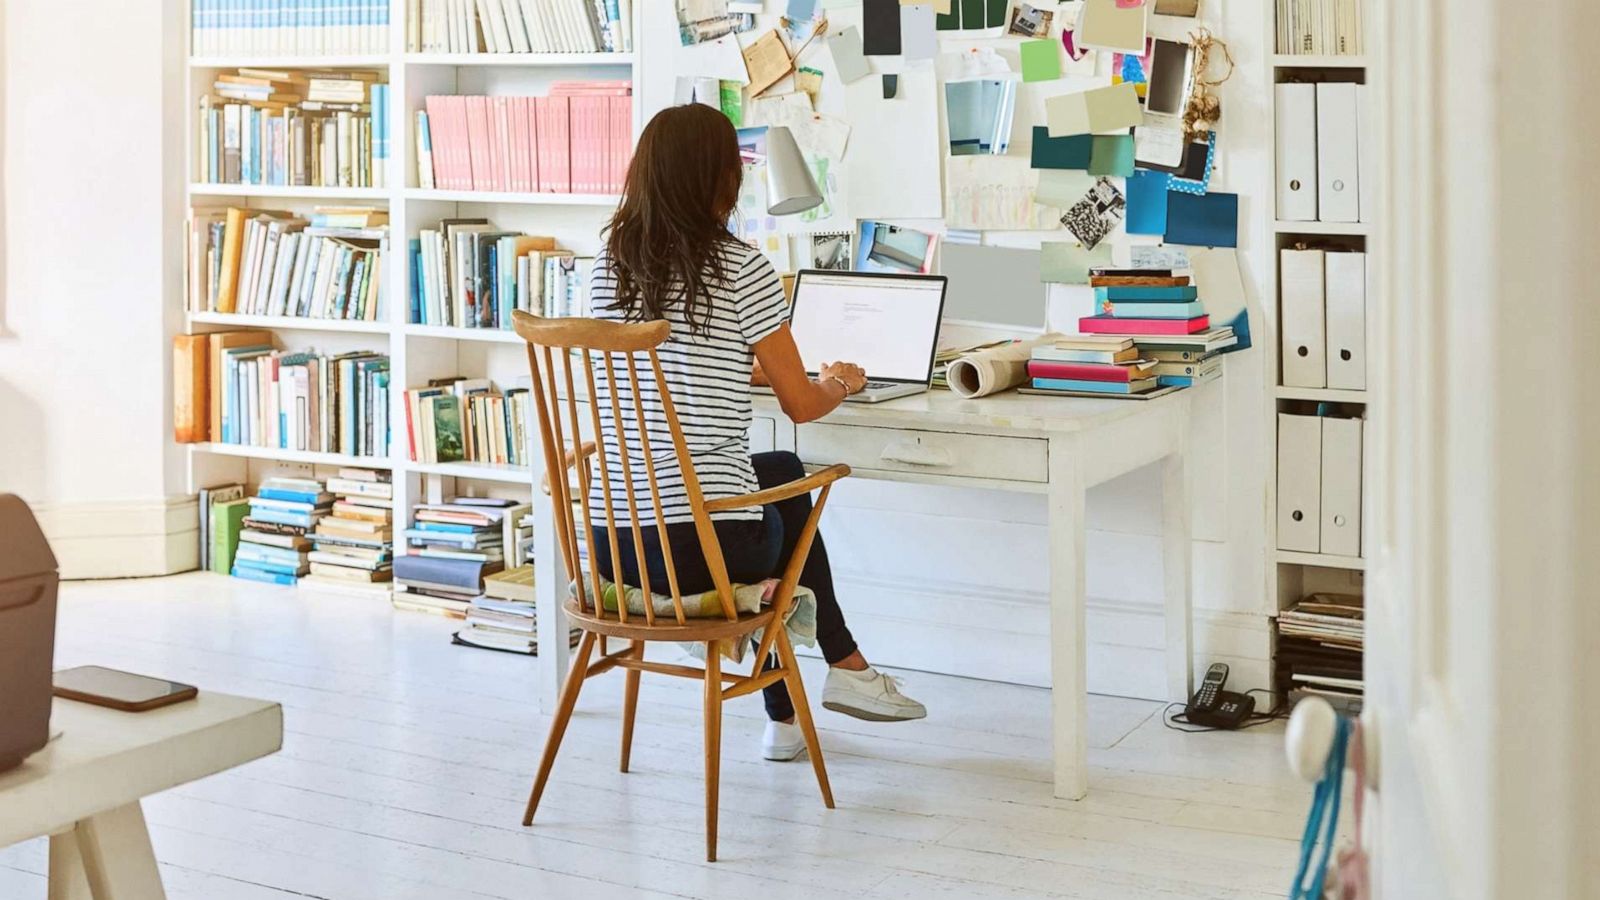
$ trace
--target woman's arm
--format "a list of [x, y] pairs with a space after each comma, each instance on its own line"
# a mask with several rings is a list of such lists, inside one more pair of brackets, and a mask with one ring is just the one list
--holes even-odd
[[754, 344], [758, 369], [772, 388], [784, 413], [796, 423], [808, 422], [822, 417], [837, 407], [848, 394], [860, 391], [868, 380], [860, 367], [849, 363], [829, 363], [823, 365], [818, 381], [813, 381], [808, 377], [788, 325], [786, 324]]

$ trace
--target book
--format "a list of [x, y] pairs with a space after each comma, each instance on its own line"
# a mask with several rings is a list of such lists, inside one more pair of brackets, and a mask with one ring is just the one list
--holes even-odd
[[206, 335], [208, 346], [207, 381], [207, 403], [210, 411], [208, 433], [208, 441], [221, 441], [225, 373], [223, 367], [224, 356], [229, 351], [244, 348], [271, 348], [273, 333], [263, 330], [244, 330], [215, 332]]
[[484, 582], [484, 593], [486, 597], [504, 600], [525, 602], [531, 604], [534, 600], [533, 568], [531, 564], [524, 564], [485, 576]]
[[1137, 345], [1142, 353], [1176, 350], [1193, 350], [1203, 352], [1214, 352], [1238, 344], [1238, 339], [1231, 327], [1224, 326], [1189, 334], [1142, 335], [1135, 337]]
[[1027, 374], [1034, 379], [1074, 379], [1107, 382], [1127, 382], [1145, 379], [1155, 375], [1158, 366], [1154, 361], [1141, 360], [1126, 364], [1107, 364], [1077, 363], [1037, 360], [1031, 360], [1027, 365]]
[[1136, 286], [1102, 286], [1094, 288], [1096, 300], [1103, 302], [1134, 301], [1156, 303], [1186, 303], [1194, 301], [1198, 298], [1198, 289], [1193, 286], [1168, 286], [1138, 285]]
[[1032, 378], [1032, 386], [1037, 390], [1054, 390], [1090, 393], [1121, 394], [1143, 393], [1158, 388], [1157, 378], [1152, 377], [1126, 382], [1101, 381], [1084, 379], [1040, 378]]
[[1209, 327], [1209, 317], [1202, 315], [1195, 318], [1181, 319], [1117, 318], [1106, 316], [1090, 316], [1079, 318], [1079, 331], [1092, 334], [1139, 335], [1176, 335], [1191, 334], [1204, 331]]
[[209, 548], [210, 570], [219, 574], [227, 574], [231, 568], [239, 543], [245, 515], [249, 508], [247, 501], [241, 497], [237, 499], [218, 502], [212, 501], [209, 528]]
[[1116, 318], [1191, 319], [1205, 314], [1204, 304], [1198, 301], [1188, 302], [1176, 302], [1110, 301], [1102, 304], [1102, 312]]
[[445, 0], [413, 0], [408, 19], [407, 50], [411, 52], [442, 53], [574, 53], [627, 52], [634, 49], [632, 5], [628, 0], [600, 2], [593, 0], [539, 0], [538, 4], [518, 3], [513, 0], [478, 0], [477, 4]]
[[384, 292], [381, 275], [388, 236], [387, 213], [374, 207], [316, 207], [308, 220], [281, 211], [229, 210], [225, 220], [217, 223], [195, 211], [191, 214], [189, 244], [192, 257], [188, 271], [192, 311], [287, 317], [377, 321]]
[[[1133, 338], [1114, 335], [1081, 334], [1064, 337], [1057, 340], [1050, 346], [1057, 350], [1089, 350], [1118, 352], [1134, 347]], [[1043, 346], [1033, 348], [1035, 357], [1040, 351], [1050, 349]]]
[[296, 583], [298, 576], [288, 573], [283, 573], [246, 566], [235, 566], [227, 573], [235, 577], [250, 580], [282, 585], [292, 585]]
[[273, 71], [243, 68], [233, 73], [219, 73], [199, 103], [195, 180], [207, 183], [337, 187], [382, 187], [387, 151], [387, 85], [377, 81], [379, 73], [342, 70]]
[[198, 519], [197, 528], [199, 539], [199, 569], [203, 571], [212, 571], [211, 554], [211, 533], [212, 507], [217, 504], [244, 499], [244, 485], [236, 483], [211, 487], [202, 487], [197, 494]]
[[174, 440], [178, 443], [194, 443], [207, 441], [209, 436], [208, 417], [209, 419], [207, 364], [209, 342], [206, 335], [176, 335], [173, 340], [173, 414]]

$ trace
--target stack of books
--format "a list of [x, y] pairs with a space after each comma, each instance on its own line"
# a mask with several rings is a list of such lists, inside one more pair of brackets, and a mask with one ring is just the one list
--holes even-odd
[[1362, 596], [1336, 593], [1313, 593], [1277, 616], [1279, 636], [1276, 658], [1280, 691], [1286, 693], [1292, 702], [1307, 696], [1321, 696], [1341, 710], [1350, 713], [1359, 711], [1364, 691], [1363, 659], [1364, 649], [1364, 605]]
[[633, 50], [631, 0], [600, 2], [593, 0], [480, 0], [476, 5], [445, 0], [412, 0], [408, 28], [408, 51], [431, 53], [569, 53], [624, 52]]
[[419, 183], [425, 188], [465, 191], [584, 193], [620, 193], [632, 151], [632, 84], [627, 81], [553, 83], [546, 97], [434, 95], [425, 98], [424, 109], [418, 111], [416, 134]]
[[1203, 383], [1221, 377], [1223, 364], [1222, 356], [1226, 349], [1237, 344], [1238, 340], [1231, 326], [1220, 326], [1197, 334], [1141, 337], [1133, 338], [1141, 356], [1157, 363], [1155, 370], [1160, 387], [1173, 386], [1185, 387]]
[[1209, 329], [1209, 318], [1189, 276], [1174, 275], [1172, 270], [1129, 269], [1125, 270], [1093, 269], [1089, 277], [1100, 313], [1079, 319], [1080, 332], [1089, 334], [1140, 335], [1187, 335]]
[[1356, 55], [1362, 53], [1362, 0], [1276, 0], [1276, 48], [1278, 53], [1293, 55]]
[[410, 321], [417, 324], [510, 330], [512, 311], [519, 309], [547, 317], [588, 314], [587, 287], [593, 260], [556, 247], [555, 239], [495, 228], [487, 219], [452, 219], [441, 221], [439, 229], [424, 229], [410, 243], [412, 278]]
[[240, 68], [234, 73], [218, 74], [210, 92], [200, 98], [196, 180], [211, 184], [343, 187], [384, 187], [390, 151], [388, 128], [389, 91], [379, 72], [350, 70], [322, 71]]
[[386, 472], [360, 468], [340, 468], [337, 477], [328, 479], [326, 486], [334, 498], [330, 515], [321, 519], [310, 536], [314, 548], [309, 555], [310, 573], [301, 581], [324, 586], [342, 588], [372, 586], [385, 594], [392, 575], [392, 485]]
[[197, 496], [199, 549], [199, 570], [229, 574], [237, 547], [243, 519], [249, 507], [245, 499], [245, 490], [243, 484], [230, 484], [200, 489]]
[[354, 352], [331, 357], [313, 352], [276, 351], [269, 346], [253, 345], [221, 349], [220, 429], [211, 439], [222, 443], [378, 457], [387, 456], [389, 444], [388, 419], [389, 357], [378, 353]]
[[388, 213], [374, 208], [317, 207], [308, 220], [287, 211], [234, 208], [198, 208], [191, 211], [189, 222], [188, 299], [190, 311], [310, 318], [375, 321], [382, 318], [382, 271], [388, 231]]
[[320, 0], [316, 4], [297, 0], [256, 0], [250, 3], [233, 0], [191, 0], [192, 52], [197, 56], [312, 56], [386, 52], [388, 45], [390, 5], [382, 0]]
[[445, 504], [419, 504], [413, 508], [414, 526], [405, 531], [407, 545], [406, 554], [395, 557], [393, 569], [396, 593], [393, 601], [397, 608], [420, 609], [464, 618], [473, 600], [483, 594], [483, 577], [503, 570], [504, 521], [508, 508], [515, 506], [514, 501], [489, 498], [456, 498]]
[[489, 379], [449, 378], [431, 380], [429, 386], [406, 391], [406, 402], [409, 454], [412, 461], [428, 463], [465, 461], [501, 465], [528, 465], [527, 452], [531, 414], [531, 395], [525, 386], [502, 392]]
[[279, 584], [295, 584], [299, 577], [309, 573], [309, 534], [314, 530], [319, 520], [331, 511], [334, 497], [317, 480], [276, 477], [262, 481], [254, 497], [249, 498], [249, 513], [243, 520], [243, 530], [230, 573], [236, 577]]
[[1104, 335], [1080, 335], [1037, 346], [1031, 352], [1027, 370], [1034, 391], [1078, 395], [1134, 395], [1146, 393], [1159, 387], [1155, 372], [1157, 365], [1153, 360], [1143, 359], [1131, 338]]

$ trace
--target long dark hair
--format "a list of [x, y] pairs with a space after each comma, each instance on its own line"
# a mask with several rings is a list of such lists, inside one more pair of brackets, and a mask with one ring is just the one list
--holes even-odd
[[621, 203], [606, 228], [606, 248], [616, 285], [615, 307], [629, 320], [654, 320], [680, 305], [693, 330], [703, 330], [709, 322], [708, 286], [728, 282], [719, 248], [735, 239], [728, 230], [728, 221], [737, 203], [742, 167], [736, 132], [724, 114], [699, 103], [663, 109], [645, 126], [628, 170]]

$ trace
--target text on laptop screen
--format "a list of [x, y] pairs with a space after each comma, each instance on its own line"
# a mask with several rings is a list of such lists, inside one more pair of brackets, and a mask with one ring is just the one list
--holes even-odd
[[944, 286], [943, 278], [877, 277], [854, 274], [824, 274], [808, 272], [800, 277], [790, 326], [807, 372], [818, 372], [823, 362], [851, 362], [863, 367], [870, 378], [909, 381], [926, 381], [931, 373], [932, 353], [939, 326]]

